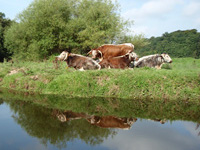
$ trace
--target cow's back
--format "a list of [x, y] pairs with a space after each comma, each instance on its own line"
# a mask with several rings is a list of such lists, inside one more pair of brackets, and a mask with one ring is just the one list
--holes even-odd
[[90, 58], [83, 56], [75, 55], [71, 55], [70, 57], [69, 55], [68, 63], [69, 67], [74, 67], [75, 69], [79, 69], [84, 68], [82, 69], [86, 70], [100, 69], [100, 66], [97, 62]]
[[135, 64], [135, 67], [154, 67], [161, 64], [161, 60], [160, 62], [159, 59], [160, 55], [156, 54], [155, 55], [151, 55], [140, 58]]
[[133, 52], [134, 45], [133, 47], [129, 45], [125, 45], [122, 44], [118, 45], [105, 45], [101, 46], [98, 48], [96, 49], [102, 52], [103, 58], [114, 57], [121, 56], [127, 54], [129, 52]]

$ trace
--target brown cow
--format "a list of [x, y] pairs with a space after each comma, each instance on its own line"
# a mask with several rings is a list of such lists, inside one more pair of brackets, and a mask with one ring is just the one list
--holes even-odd
[[103, 116], [101, 117], [97, 116], [93, 116], [87, 119], [87, 121], [91, 123], [93, 125], [94, 125], [104, 128], [118, 128], [126, 130], [131, 129], [129, 128], [133, 125], [132, 124], [136, 122], [138, 120], [135, 118], [120, 118], [112, 116]]
[[56, 56], [58, 60], [62, 61], [66, 61], [68, 66], [69, 67], [73, 67], [73, 68], [81, 70], [81, 71], [86, 70], [98, 69], [99, 71], [101, 68], [101, 66], [95, 61], [91, 58], [76, 54], [69, 53], [69, 52], [64, 51], [58, 56]]
[[113, 68], [120, 69], [124, 69], [129, 67], [131, 62], [137, 60], [138, 60], [138, 58], [137, 54], [133, 52], [130, 52], [125, 55], [116, 57], [112, 57], [107, 59], [103, 59], [99, 64], [101, 65], [101, 68]]
[[125, 44], [114, 45], [110, 44], [106, 44], [99, 47], [88, 52], [88, 54], [92, 55], [92, 58], [95, 59], [100, 59], [100, 61], [104, 58], [115, 57], [124, 55], [128, 53], [129, 52], [133, 52], [134, 48], [134, 45], [130, 43], [123, 43]]

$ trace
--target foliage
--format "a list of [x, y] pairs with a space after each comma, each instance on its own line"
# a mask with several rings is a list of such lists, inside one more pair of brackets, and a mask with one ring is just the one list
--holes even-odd
[[14, 57], [23, 60], [34, 60], [43, 59], [51, 55], [56, 52], [61, 52], [59, 51], [66, 50], [83, 54], [92, 48], [96, 47], [105, 43], [112, 43], [119, 36], [121, 32], [126, 30], [128, 23], [127, 21], [123, 21], [119, 14], [117, 13], [118, 9], [118, 5], [110, 0], [65, 0], [36, 0], [31, 3], [29, 7], [21, 13], [18, 17], [18, 23], [13, 24], [6, 34], [5, 39], [5, 43], [7, 48], [14, 53]]
[[120, 37], [117, 41], [117, 43], [133, 43], [135, 47], [134, 46], [134, 50], [138, 53], [139, 50], [144, 47], [148, 45], [149, 44], [150, 44], [148, 40], [145, 38], [143, 34], [138, 34], [140, 35], [133, 35], [135, 36], [131, 35], [124, 35]]
[[167, 53], [171, 55], [169, 56], [176, 57], [189, 57], [200, 58], [200, 33], [195, 29], [191, 30], [189, 30], [181, 31], [180, 30], [170, 33], [165, 33], [160, 37], [151, 37], [148, 41], [150, 44], [146, 46], [138, 51], [141, 55], [146, 55], [158, 53]]
[[1, 12], [0, 13], [0, 62], [3, 62], [4, 58], [8, 58], [10, 55], [10, 54], [6, 48], [5, 49], [4, 42], [4, 38], [5, 30], [10, 26], [11, 22], [11, 20], [10, 20], [6, 18], [5, 19], [5, 14]]

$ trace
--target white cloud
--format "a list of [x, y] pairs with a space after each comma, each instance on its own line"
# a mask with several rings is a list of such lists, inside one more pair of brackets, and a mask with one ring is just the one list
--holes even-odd
[[[167, 123], [164, 125], [144, 120], [143, 122], [140, 121], [135, 123], [132, 128], [131, 131], [119, 131], [117, 135], [112, 139], [110, 138], [103, 143], [103, 146], [110, 148], [108, 149], [123, 150], [154, 150], [158, 149], [167, 150], [174, 149], [179, 150], [198, 149], [199, 147], [199, 139], [197, 135], [193, 135], [189, 134], [188, 130], [181, 125], [183, 125], [181, 122], [177, 121], [173, 124]], [[194, 128], [193, 124], [187, 124], [189, 129], [193, 132]]]
[[134, 25], [131, 29], [136, 33], [142, 32], [147, 36], [145, 37], [157, 36], [161, 36], [163, 33], [168, 32], [179, 30], [195, 29], [200, 30], [200, 1], [198, 0], [142, 0], [139, 2], [136, 0], [131, 1], [134, 5], [129, 4], [133, 7], [126, 9], [122, 11], [122, 16], [126, 19], [134, 20]]

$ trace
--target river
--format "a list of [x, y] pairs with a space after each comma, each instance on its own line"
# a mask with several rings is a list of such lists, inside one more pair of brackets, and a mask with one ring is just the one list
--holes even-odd
[[62, 150], [66, 149], [73, 150], [117, 150], [145, 150], [149, 149], [156, 150], [200, 150], [200, 134], [199, 113], [195, 113], [192, 109], [192, 113], [188, 114], [191, 120], [183, 117], [187, 114], [174, 119], [171, 114], [172, 119], [168, 118], [163, 118], [147, 117], [147, 114], [143, 119], [138, 113], [136, 117], [131, 114], [129, 117], [110, 115], [112, 114], [104, 115], [100, 115], [88, 114], [88, 112], [83, 112], [79, 111], [75, 112], [71, 110], [48, 108], [44, 106], [33, 103], [29, 101], [7, 99], [5, 100], [1, 98], [0, 103], [0, 150]]

